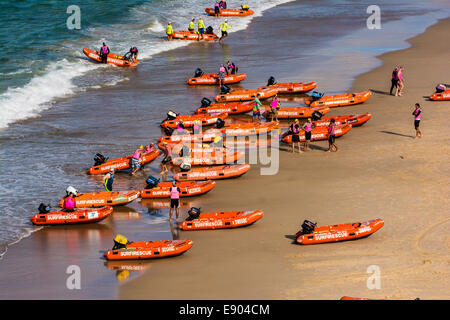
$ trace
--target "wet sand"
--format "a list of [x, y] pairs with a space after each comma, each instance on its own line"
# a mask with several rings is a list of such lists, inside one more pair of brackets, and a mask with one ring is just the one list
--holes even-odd
[[[281, 146], [279, 173], [273, 176], [261, 176], [257, 165], [239, 179], [219, 181], [214, 190], [204, 196], [183, 200], [182, 215], [190, 206], [200, 206], [203, 211], [262, 209], [266, 216], [252, 226], [243, 229], [196, 232], [177, 232], [167, 223], [168, 201], [138, 201], [114, 211], [113, 216], [95, 226], [44, 228], [10, 247], [0, 263], [0, 287], [9, 289], [0, 291], [0, 299], [91, 299], [106, 298], [135, 299], [336, 299], [344, 295], [406, 299], [418, 297], [425, 299], [448, 298], [448, 272], [448, 126], [444, 122], [448, 102], [438, 103], [425, 102], [423, 96], [430, 94], [437, 82], [444, 82], [448, 73], [448, 44], [434, 41], [450, 30], [448, 18], [411, 40], [412, 48], [382, 55], [383, 66], [357, 78], [352, 92], [372, 89], [377, 92], [366, 104], [331, 111], [330, 115], [370, 112], [374, 116], [368, 123], [337, 140], [340, 153], [325, 153], [327, 142], [313, 142], [313, 152], [291, 155], [289, 146]], [[66, 110], [62, 118], [56, 108], [43, 113], [42, 118], [22, 122], [63, 121], [81, 115], [82, 127], [65, 127], [67, 136], [80, 132], [89, 137], [83, 152], [77, 154], [61, 168], [81, 181], [85, 180], [79, 164], [88, 163], [101, 145], [112, 150], [109, 157], [128, 153], [130, 146], [160, 135], [158, 125], [164, 114], [173, 105], [176, 112], [191, 113], [202, 97], [214, 97], [218, 88], [189, 88], [179, 81], [198, 66], [209, 72], [225, 59], [237, 60], [249, 77], [241, 86], [253, 89], [265, 83], [271, 74], [285, 81], [298, 81], [292, 66], [300, 68], [308, 62], [296, 57], [305, 48], [300, 45], [305, 40], [293, 35], [276, 36], [285, 27], [281, 18], [289, 10], [290, 4], [269, 11], [256, 20], [242, 33], [230, 35], [223, 46], [213, 44], [193, 45], [159, 55], [135, 71], [127, 71], [133, 80], [110, 88], [90, 91], [59, 103]], [[125, 233], [131, 240], [183, 238], [193, 239], [195, 245], [189, 252], [176, 258], [142, 262], [107, 264], [101, 258], [102, 252], [111, 246], [115, 233]], [[385, 227], [368, 238], [352, 242], [303, 247], [292, 244], [292, 236], [305, 218], [325, 224], [367, 220], [378, 217], [385, 219]], [[404, 64], [407, 84], [404, 97], [398, 98], [382, 94], [389, 89], [392, 66]], [[135, 178], [117, 175], [116, 190], [140, 188], [146, 176], [158, 171], [159, 159]], [[413, 141], [412, 106], [417, 101], [424, 104], [422, 127], [425, 137], [419, 141]], [[67, 290], [65, 270], [71, 264], [79, 265], [82, 273], [82, 290]], [[380, 265], [382, 278], [381, 290], [370, 291], [366, 288], [367, 266]], [[110, 126], [97, 130], [95, 117], [105, 115], [96, 109], [104, 101], [109, 113], [122, 115], [110, 119]], [[281, 44], [275, 48], [261, 44], [257, 36], [269, 20], [278, 27], [265, 30], [264, 39], [278, 39]], [[351, 30], [351, 25], [339, 29], [328, 26], [331, 39]], [[99, 178], [92, 178], [87, 188], [97, 189]], [[136, 117], [136, 110], [145, 110], [145, 116]], [[320, 26], [324, 21], [311, 19], [310, 23]], [[84, 106], [82, 114], [73, 106]], [[273, 56], [282, 57], [275, 65]], [[118, 286], [118, 279], [128, 278]], [[165, 86], [156, 75], [162, 75]], [[306, 82], [315, 79], [299, 79]]]
[[[450, 47], [448, 42], [440, 41], [442, 35], [450, 32], [450, 19], [446, 19], [431, 27], [423, 34], [409, 40], [411, 48], [381, 55], [382, 66], [357, 78], [351, 91], [374, 90], [374, 96], [362, 105], [333, 110], [331, 114], [372, 113], [372, 119], [362, 127], [352, 129], [347, 135], [337, 140], [340, 151], [336, 153], [325, 153], [327, 142], [312, 142], [313, 151], [302, 154], [280, 153], [280, 172], [273, 176], [261, 176], [256, 165], [237, 182], [232, 180], [219, 183], [214, 193], [221, 196], [203, 201], [202, 211], [246, 209], [260, 209], [264, 211], [264, 218], [248, 228], [198, 232], [181, 232], [180, 237], [194, 240], [194, 249], [177, 259], [161, 261], [141, 277], [129, 281], [119, 288], [120, 299], [338, 299], [344, 295], [375, 298], [402, 299], [449, 299], [449, 276], [450, 220], [449, 215], [449, 127], [447, 122], [449, 102], [429, 102], [425, 97], [432, 93], [436, 84], [447, 80], [449, 68], [448, 55]], [[312, 246], [300, 246], [292, 243], [292, 237], [305, 217], [322, 225], [367, 220], [379, 217], [385, 219], [385, 226], [370, 237], [361, 240]], [[388, 95], [391, 70], [397, 65], [405, 66], [406, 89], [402, 98]], [[415, 102], [421, 103], [424, 115], [420, 125], [425, 138], [413, 140], [414, 133], [412, 111]], [[380, 267], [381, 289], [369, 290], [366, 285], [369, 274], [366, 269], [373, 264]]]

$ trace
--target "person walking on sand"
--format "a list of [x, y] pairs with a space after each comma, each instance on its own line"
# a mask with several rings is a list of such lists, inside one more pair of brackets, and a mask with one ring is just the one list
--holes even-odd
[[305, 134], [304, 151], [312, 150], [309, 147], [309, 142], [310, 144], [312, 130], [314, 127], [314, 126], [311, 121], [311, 118], [308, 118], [304, 125], [302, 127], [303, 131], [304, 129]]
[[108, 192], [112, 191], [112, 187], [114, 180], [114, 168], [111, 168], [109, 172], [103, 177], [103, 183], [106, 191]]
[[176, 186], [176, 181], [173, 181], [172, 187], [170, 189], [170, 206], [169, 217], [169, 221], [171, 221], [173, 212], [173, 209], [175, 209], [176, 215], [176, 222], [178, 222], [179, 214], [179, 204], [180, 192], [181, 192], [180, 188]]
[[173, 28], [171, 22], [168, 22], [168, 24], [166, 28], [166, 33], [169, 41], [172, 40], [173, 36]]
[[390, 95], [393, 95], [392, 91], [393, 91], [394, 87], [397, 91], [398, 83], [398, 67], [395, 67], [392, 73], [391, 82]]
[[336, 127], [335, 122], [335, 118], [331, 119], [330, 123], [327, 128], [328, 136], [329, 147], [327, 151], [325, 152], [330, 152], [334, 148], [336, 153], [338, 151], [338, 147], [335, 144], [335, 131]]
[[199, 32], [198, 41], [199, 41], [204, 39], [204, 36], [203, 36], [205, 32], [205, 26], [202, 18], [200, 17], [198, 21], [197, 28], [198, 26], [198, 34]]
[[300, 129], [299, 120], [295, 118], [295, 122], [291, 124], [290, 128], [289, 129], [292, 134], [292, 153], [295, 153], [295, 145], [297, 144], [299, 154], [304, 152], [301, 150], [300, 139], [299, 132], [300, 134]]
[[403, 75], [403, 73], [404, 67], [400, 66], [398, 70], [397, 76], [398, 80], [398, 84], [396, 92], [396, 96], [402, 96], [403, 90], [405, 86], [405, 81]]
[[228, 20], [225, 20], [224, 22], [220, 24], [219, 28], [221, 31], [221, 36], [219, 40], [219, 43], [221, 43], [222, 39], [228, 36], [227, 29], [231, 27], [228, 24]]
[[413, 139], [422, 138], [422, 136], [423, 136], [419, 128], [421, 117], [422, 111], [421, 107], [419, 103], [416, 103], [415, 105], [415, 109], [412, 114], [414, 117], [414, 126], [416, 131], [416, 135]]
[[258, 98], [256, 97], [253, 101], [254, 105], [253, 106], [252, 122], [254, 122], [255, 118], [258, 118], [258, 121], [261, 122], [261, 116], [260, 107], [262, 104]]
[[134, 153], [131, 159], [131, 164], [132, 170], [131, 175], [134, 175], [139, 169], [141, 167], [140, 160], [142, 158], [144, 147], [141, 145]]

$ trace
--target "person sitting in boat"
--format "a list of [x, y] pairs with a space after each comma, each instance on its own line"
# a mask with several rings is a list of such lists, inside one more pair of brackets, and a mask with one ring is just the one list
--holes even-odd
[[189, 31], [192, 33], [196, 32], [195, 31], [194, 26], [195, 18], [192, 18], [191, 22], [189, 23], [188, 30]]
[[229, 74], [234, 75], [232, 74], [237, 74], [238, 70], [237, 64], [236, 66], [233, 62], [227, 61], [227, 75], [229, 71]]
[[295, 235], [296, 240], [299, 236], [307, 234], [311, 234], [314, 230], [317, 224], [312, 222], [308, 220], [304, 220], [304, 222], [302, 223], [300, 231], [298, 231]]
[[146, 154], [151, 152], [155, 150], [156, 149], [155, 146], [154, 142], [150, 142], [150, 144], [145, 147], [144, 152]]
[[131, 61], [133, 57], [137, 61], [138, 51], [137, 47], [132, 47], [124, 56], [124, 60], [126, 60]]
[[243, 5], [241, 7], [242, 10], [247, 11], [249, 10], [249, 5], [247, 4]]
[[114, 239], [114, 245], [112, 249], [113, 250], [123, 249], [126, 248], [127, 245], [131, 243], [126, 237], [120, 234], [118, 234]]
[[200, 208], [192, 207], [191, 208], [188, 212], [188, 216], [185, 221], [191, 221], [199, 218], [201, 212]]
[[101, 62], [103, 63], [107, 63], [107, 57], [110, 52], [110, 50], [108, 46], [103, 42], [103, 45], [100, 50], [100, 54]]
[[78, 192], [74, 187], [70, 186], [66, 189], [66, 197], [64, 197], [63, 206], [63, 211], [68, 212], [73, 212], [75, 207], [75, 202], [73, 198], [78, 194]]

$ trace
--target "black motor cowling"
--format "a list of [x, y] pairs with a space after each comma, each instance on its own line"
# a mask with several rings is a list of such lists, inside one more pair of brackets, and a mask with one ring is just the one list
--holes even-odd
[[201, 107], [205, 108], [210, 106], [212, 102], [211, 100], [205, 97], [201, 100]]
[[320, 93], [316, 91], [313, 91], [313, 93], [311, 95], [313, 99], [313, 101], [319, 100], [323, 95], [323, 93]]
[[226, 85], [222, 85], [221, 88], [221, 94], [227, 94], [229, 93], [231, 89], [230, 87]]
[[196, 219], [198, 219], [199, 216], [201, 211], [200, 208], [192, 207], [191, 208], [188, 212], [189, 215], [187, 219], [185, 220], [190, 221]]
[[167, 116], [166, 120], [170, 121], [176, 119], [176, 118], [178, 115], [177, 113], [171, 110], [170, 109], [167, 113]]
[[206, 32], [204, 33], [209, 34], [213, 34], [213, 27], [212, 26], [208, 26], [206, 29]]
[[315, 121], [320, 120], [322, 118], [323, 114], [320, 112], [316, 110], [316, 112], [315, 110], [312, 114], [312, 120]]
[[38, 208], [39, 213], [41, 214], [45, 214], [50, 212], [50, 204], [46, 205], [43, 203], [41, 203]]
[[147, 184], [145, 189], [151, 189], [157, 186], [160, 180], [161, 179], [156, 178], [152, 176], [149, 176], [146, 180], [146, 182]]
[[269, 86], [274, 85], [276, 82], [274, 77], [272, 76], [268, 79], [267, 86]]
[[102, 154], [98, 153], [97, 153], [94, 158], [95, 163], [94, 166], [97, 166], [102, 164], [106, 162], [107, 158], [106, 156], [105, 158]]
[[198, 68], [195, 70], [194, 77], [199, 77], [203, 75], [205, 73], [199, 68]]
[[436, 89], [436, 93], [440, 93], [445, 91], [446, 90], [446, 86], [443, 84], [438, 84], [435, 89]]
[[315, 228], [316, 224], [308, 220], [304, 220], [301, 227], [302, 227], [302, 234], [309, 234], [313, 232]]
[[216, 122], [216, 128], [218, 128], [219, 129], [224, 127], [225, 123], [225, 121], [223, 119], [219, 118], [218, 118]]

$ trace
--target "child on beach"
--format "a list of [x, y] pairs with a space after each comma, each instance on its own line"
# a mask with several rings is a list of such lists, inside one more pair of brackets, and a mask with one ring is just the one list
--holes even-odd
[[391, 82], [390, 95], [392, 95], [392, 92], [394, 88], [397, 90], [398, 84], [398, 67], [395, 67], [392, 73]]
[[304, 152], [301, 149], [299, 133], [300, 133], [300, 129], [299, 120], [297, 119], [295, 119], [295, 121], [292, 125], [291, 123], [290, 129], [289, 129], [292, 134], [292, 152], [295, 153], [295, 145], [297, 144], [299, 154]]
[[419, 103], [416, 103], [415, 105], [415, 109], [412, 114], [414, 117], [414, 126], [416, 131], [416, 135], [413, 139], [422, 138], [422, 136], [423, 136], [419, 128], [421, 117], [422, 111], [421, 107]]
[[403, 74], [404, 67], [400, 66], [397, 73], [398, 83], [395, 96], [402, 96], [403, 91], [405, 84]]
[[336, 153], [338, 151], [338, 147], [335, 144], [335, 130], [336, 126], [335, 123], [335, 119], [331, 119], [330, 123], [327, 128], [328, 134], [329, 149], [325, 152], [329, 152], [332, 151], [333, 146], [334, 148]]

